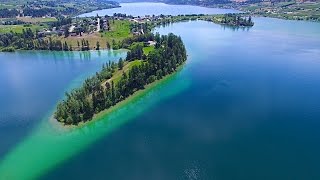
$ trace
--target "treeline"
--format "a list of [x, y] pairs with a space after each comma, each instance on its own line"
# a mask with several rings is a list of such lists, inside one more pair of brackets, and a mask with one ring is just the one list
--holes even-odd
[[22, 33], [16, 33], [12, 32], [3, 34], [0, 34], [0, 49], [2, 49], [2, 51], [12, 51], [16, 49], [25, 50], [44, 50], [63, 51], [73, 51], [72, 47], [67, 44], [67, 42], [63, 42], [59, 40], [55, 40], [50, 37], [48, 38], [40, 38], [36, 36], [30, 28], [26, 28], [28, 29], [23, 29]]
[[254, 23], [250, 15], [247, 19], [247, 17], [242, 17], [245, 15], [241, 14], [233, 14], [215, 15], [195, 14], [190, 14], [188, 15], [168, 16], [164, 16], [163, 18], [156, 20], [151, 23], [154, 23], [150, 25], [151, 27], [158, 26], [165, 26], [176, 22], [191, 21], [200, 20], [212, 22], [219, 24], [223, 24], [233, 26], [243, 26], [250, 27], [254, 25]]
[[58, 15], [58, 11], [56, 9], [50, 8], [38, 8], [40, 9], [30, 8], [28, 7], [23, 9], [23, 12], [25, 16], [39, 17], [48, 16], [46, 15], [51, 16], [53, 17]]
[[20, 20], [18, 20], [14, 18], [11, 19], [2, 19], [4, 20], [0, 21], [0, 25], [16, 25], [25, 24], [23, 25], [27, 26], [29, 25], [24, 22]]
[[229, 0], [164, 0], [165, 3], [172, 4], [186, 4], [191, 5], [206, 6], [210, 6], [218, 4], [227, 4], [232, 2]]
[[145, 43], [149, 41], [154, 41], [155, 39], [155, 37], [153, 33], [147, 33], [145, 34], [138, 35], [131, 37], [125, 38], [125, 39], [119, 42], [117, 42], [113, 40], [112, 43], [112, 48], [116, 50], [117, 49], [125, 48], [126, 49], [130, 47], [134, 42], [145, 42]]
[[254, 24], [250, 15], [248, 18], [248, 19], [245, 17], [240, 16], [242, 15], [232, 14], [226, 14], [224, 15], [223, 16], [222, 21], [217, 22], [219, 23], [233, 26], [253, 26]]
[[0, 9], [0, 18], [11, 18], [15, 17], [19, 15], [19, 11], [15, 9], [10, 9], [12, 10], [5, 8], [4, 9]]
[[[90, 45], [88, 40], [86, 40], [82, 39], [81, 42], [81, 49], [80, 47], [80, 43], [78, 40], [77, 45], [78, 43], [78, 49], [82, 51], [86, 51], [90, 50]], [[99, 44], [98, 41], [97, 44]]]
[[62, 26], [71, 24], [72, 22], [72, 18], [70, 17], [59, 16], [58, 18], [57, 16], [57, 21], [50, 23], [51, 27], [56, 27], [57, 29]]
[[[113, 62], [109, 62], [103, 65], [102, 70], [92, 77], [85, 80], [83, 86], [74, 90], [70, 93], [66, 93], [66, 99], [61, 102], [57, 105], [57, 109], [54, 116], [58, 121], [66, 125], [76, 125], [81, 122], [85, 122], [91, 120], [95, 114], [107, 109], [128, 97], [138, 90], [143, 89], [146, 85], [162, 78], [167, 75], [176, 71], [177, 67], [183, 64], [187, 58], [185, 47], [180, 37], [172, 34], [165, 36], [161, 36], [158, 34], [154, 36], [158, 44], [153, 51], [148, 54], [146, 60], [142, 61], [140, 65], [135, 65], [126, 72], [123, 71], [120, 79], [116, 81], [112, 78], [112, 74], [116, 71], [122, 71], [124, 60], [120, 59], [118, 63]], [[140, 52], [140, 47], [136, 46], [130, 53], [132, 58], [127, 58], [126, 62], [138, 59], [140, 59], [140, 54], [132, 52]]]

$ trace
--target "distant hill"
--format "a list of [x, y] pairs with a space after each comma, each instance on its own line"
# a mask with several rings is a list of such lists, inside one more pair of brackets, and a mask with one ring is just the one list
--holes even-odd
[[[271, 2], [275, 3], [284, 2], [295, 2], [296, 1], [291, 0], [116, 0], [114, 1], [121, 2], [161, 2], [169, 4], [184, 4], [195, 5], [208, 6], [216, 4], [224, 4], [234, 2], [246, 2], [250, 3], [265, 2]], [[298, 2], [320, 2], [320, 0], [296, 0], [297, 3]]]
[[209, 6], [213, 4], [224, 4], [232, 2], [229, 0], [117, 0], [115, 1], [122, 2], [161, 2], [169, 4], [175, 4], [196, 5], [205, 6]]

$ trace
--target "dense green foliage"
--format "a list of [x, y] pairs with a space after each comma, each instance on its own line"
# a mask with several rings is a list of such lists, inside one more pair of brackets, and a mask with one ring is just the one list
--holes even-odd
[[165, 15], [161, 15], [161, 19], [156, 20], [151, 22], [154, 24], [148, 26], [150, 27], [159, 26], [164, 26], [173, 23], [178, 22], [191, 21], [200, 20], [212, 22], [219, 24], [233, 26], [239, 27], [241, 26], [250, 27], [254, 25], [254, 23], [252, 20], [251, 16], [247, 17], [247, 14], [241, 13], [237, 13], [239, 14], [229, 14], [215, 15], [197, 14], [181, 15], [175, 16]]
[[0, 9], [0, 18], [8, 18], [17, 17], [15, 16], [19, 15], [19, 11], [15, 9], [9, 10], [11, 9], [4, 8], [6, 9]]
[[8, 8], [0, 9], [0, 18], [9, 18], [14, 17], [20, 15], [36, 17], [42, 17], [47, 16], [56, 17], [61, 15], [66, 16], [73, 16], [81, 14], [86, 12], [90, 12], [95, 10], [106, 9], [112, 8], [119, 7], [119, 3], [114, 1], [104, 0], [41, 0], [33, 1], [29, 0], [25, 1], [17, 1], [9, 0], [2, 3], [14, 4], [13, 8], [9, 10]]
[[[16, 33], [12, 32], [8, 33], [0, 34], [0, 49], [6, 50], [9, 49], [34, 50], [47, 50], [64, 51], [68, 51], [73, 49], [65, 42], [63, 44], [63, 42], [59, 40], [55, 40], [50, 37], [48, 38], [43, 38], [37, 37], [33, 31], [29, 28], [25, 29], [23, 29], [22, 33]], [[84, 44], [86, 45], [84, 49], [82, 50], [88, 50], [85, 48], [89, 45], [88, 44]]]
[[50, 14], [50, 16], [54, 16], [53, 17], [58, 15], [58, 11], [52, 8], [42, 8], [38, 9], [27, 7], [23, 9], [23, 12], [25, 16], [40, 17], [42, 17]]
[[[150, 52], [144, 61], [124, 71], [123, 63], [131, 63], [139, 60], [140, 53], [141, 46], [134, 46], [130, 53], [131, 58], [128, 58], [131, 62], [121, 60], [117, 63], [113, 62], [109, 62], [103, 66], [101, 71], [96, 73], [96, 75], [86, 80], [85, 81], [82, 87], [74, 90], [70, 93], [66, 93], [66, 99], [58, 104], [54, 117], [60, 122], [67, 125], [71, 124], [76, 125], [81, 122], [85, 122], [91, 120], [93, 116], [103, 110], [107, 109], [128, 97], [138, 90], [143, 89], [146, 85], [162, 78], [167, 75], [176, 71], [177, 67], [183, 64], [187, 60], [186, 50], [181, 38], [172, 34], [165, 36], [160, 36], [158, 33], [155, 38], [158, 44], [153, 51]], [[121, 77], [117, 79], [114, 79], [113, 74], [120, 71], [122, 73]]]
[[241, 15], [233, 14], [225, 14], [222, 19], [218, 20], [214, 18], [213, 17], [213, 21], [217, 23], [229, 25], [234, 26], [253, 26], [254, 24], [251, 18], [251, 16], [248, 17], [248, 19], [246, 18], [241, 17]]

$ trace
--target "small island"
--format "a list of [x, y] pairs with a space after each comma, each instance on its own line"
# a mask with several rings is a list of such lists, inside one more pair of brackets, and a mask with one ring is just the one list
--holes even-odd
[[[139, 35], [127, 41], [131, 44], [126, 59], [122, 59], [120, 58], [118, 62], [109, 62], [103, 65], [101, 71], [96, 73], [93, 77], [87, 78], [81, 87], [66, 94], [66, 99], [61, 102], [57, 105], [57, 109], [53, 117], [59, 122], [65, 125], [77, 125], [82, 122], [86, 122], [92, 120], [94, 116], [100, 112], [109, 108], [126, 99], [131, 96], [136, 92], [144, 88], [149, 84], [161, 79], [170, 74], [174, 73], [187, 59], [186, 49], [180, 37], [172, 34], [160, 36], [158, 33], [156, 34]], [[144, 48], [143, 44], [148, 44], [148, 48]]]
[[222, 25], [224, 25], [236, 27], [250, 27], [254, 26], [254, 22], [252, 20], [251, 16], [244, 13], [240, 14], [241, 13], [236, 14], [232, 13], [227, 13], [229, 14], [216, 15], [196, 14], [184, 15], [172, 16], [168, 15], [166, 16], [162, 15], [160, 19], [155, 22], [158, 25], [164, 25], [177, 22], [190, 21], [194, 21], [199, 20], [211, 22]]

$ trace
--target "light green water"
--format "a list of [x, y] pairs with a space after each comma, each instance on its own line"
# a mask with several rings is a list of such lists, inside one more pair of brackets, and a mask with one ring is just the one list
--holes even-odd
[[[36, 179], [40, 177], [63, 162], [84, 150], [101, 137], [104, 137], [123, 124], [138, 116], [152, 106], [157, 103], [173, 96], [188, 88], [191, 82], [187, 80], [179, 80], [179, 75], [184, 72], [180, 71], [155, 85], [141, 92], [134, 96], [125, 103], [121, 104], [105, 116], [101, 117], [95, 121], [90, 122], [81, 128], [62, 128], [53, 121], [49, 120], [52, 113], [51, 111], [42, 121], [41, 125], [34, 129], [33, 133], [13, 149], [3, 160], [0, 164], [0, 179], [20, 180], [23, 179]], [[161, 93], [157, 93], [157, 98], [153, 97], [155, 93], [161, 91]]]

